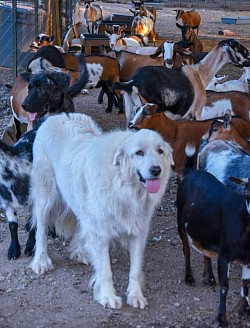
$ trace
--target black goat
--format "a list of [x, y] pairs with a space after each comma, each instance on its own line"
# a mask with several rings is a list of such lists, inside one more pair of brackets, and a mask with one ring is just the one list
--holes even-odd
[[242, 313], [249, 309], [248, 292], [250, 281], [250, 219], [249, 214], [250, 208], [249, 204], [250, 184], [248, 179], [245, 190], [247, 197], [244, 196], [234, 191], [229, 190], [210, 173], [203, 171], [195, 171], [188, 174], [180, 184], [177, 191], [177, 211], [178, 231], [182, 241], [186, 269], [185, 280], [187, 284], [193, 284], [194, 280], [190, 260], [190, 244], [205, 256], [209, 258], [218, 256], [218, 274], [220, 289], [220, 296], [219, 309], [217, 317], [220, 326], [227, 327], [228, 324], [226, 316], [226, 299], [229, 288], [228, 279], [228, 271], [230, 263], [238, 263], [242, 265], [242, 279], [241, 298], [239, 311]]

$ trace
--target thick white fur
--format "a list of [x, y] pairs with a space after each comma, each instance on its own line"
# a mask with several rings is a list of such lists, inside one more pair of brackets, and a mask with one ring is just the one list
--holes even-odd
[[[109, 246], [114, 241], [118, 241], [130, 251], [131, 264], [127, 294], [127, 301], [131, 306], [142, 309], [146, 306], [147, 302], [142, 293], [143, 275], [142, 271], [144, 250], [151, 217], [155, 207], [161, 200], [170, 176], [172, 160], [172, 151], [169, 145], [155, 132], [149, 130], [131, 131], [115, 131], [103, 133], [91, 118], [83, 114], [73, 113], [54, 116], [47, 119], [39, 129], [34, 144], [34, 156], [32, 174], [33, 225], [37, 226], [35, 254], [30, 266], [37, 274], [41, 274], [53, 268], [52, 263], [47, 254], [47, 226], [52, 223], [56, 224], [56, 230], [67, 237], [72, 237], [73, 255], [77, 255], [84, 262], [90, 261], [94, 268], [94, 274], [92, 281], [94, 288], [94, 299], [105, 307], [122, 308], [122, 299], [116, 295], [113, 285], [109, 254]], [[144, 184], [139, 180], [138, 170], [145, 179], [153, 179], [150, 170], [154, 166], [158, 166], [162, 169], [159, 177], [161, 184], [158, 193], [148, 193]]]

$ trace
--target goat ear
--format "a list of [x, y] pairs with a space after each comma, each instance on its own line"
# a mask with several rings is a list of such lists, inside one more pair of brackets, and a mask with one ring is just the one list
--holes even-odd
[[240, 186], [245, 187], [248, 182], [248, 178], [241, 178], [229, 177], [229, 181], [230, 180], [234, 183], [240, 185]]
[[105, 31], [105, 35], [109, 38], [111, 37], [111, 33], [110, 35], [107, 31]]
[[157, 108], [159, 107], [155, 104], [147, 104], [145, 105], [144, 105], [143, 109], [143, 113], [146, 115], [150, 115], [154, 113], [157, 113]]
[[153, 59], [158, 57], [163, 51], [163, 45], [161, 45], [156, 49], [155, 53], [150, 55], [150, 59], [151, 57]]
[[176, 26], [181, 29], [184, 27], [178, 23], [176, 23]]

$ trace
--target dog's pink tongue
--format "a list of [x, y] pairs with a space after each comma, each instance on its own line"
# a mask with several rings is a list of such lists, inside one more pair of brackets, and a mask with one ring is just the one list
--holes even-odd
[[29, 113], [28, 116], [30, 121], [34, 121], [36, 117], [37, 113]]
[[146, 188], [149, 193], [157, 193], [160, 187], [160, 180], [158, 179], [153, 179], [149, 180], [146, 180]]

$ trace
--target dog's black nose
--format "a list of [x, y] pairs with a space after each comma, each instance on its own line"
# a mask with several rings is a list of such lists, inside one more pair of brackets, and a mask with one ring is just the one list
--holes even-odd
[[154, 176], [156, 177], [160, 175], [161, 171], [161, 170], [160, 166], [152, 166], [150, 169], [150, 173]]
[[28, 111], [29, 106], [24, 103], [21, 104], [23, 105], [21, 105], [24, 110], [27, 111]]

